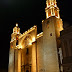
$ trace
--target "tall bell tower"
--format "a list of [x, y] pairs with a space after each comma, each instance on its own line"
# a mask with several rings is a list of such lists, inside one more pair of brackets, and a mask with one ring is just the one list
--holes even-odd
[[44, 62], [45, 72], [60, 72], [59, 63], [58, 54], [58, 50], [60, 47], [60, 40], [58, 39], [60, 36], [60, 31], [64, 30], [63, 29], [63, 25], [62, 20], [60, 17], [59, 12], [59, 8], [57, 7], [56, 0], [46, 0], [46, 6], [45, 10], [46, 14], [46, 19], [42, 21], [42, 25], [43, 35], [43, 43], [44, 57]]

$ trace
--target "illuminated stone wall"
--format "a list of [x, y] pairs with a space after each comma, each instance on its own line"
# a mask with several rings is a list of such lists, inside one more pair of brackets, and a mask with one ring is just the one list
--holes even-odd
[[14, 41], [10, 43], [10, 47], [9, 56], [9, 61], [8, 72], [14, 72], [15, 70], [15, 66], [14, 62], [15, 64], [15, 59], [14, 55], [15, 53], [16, 41], [14, 39]]
[[59, 68], [58, 57], [57, 44], [57, 38], [60, 36], [56, 36], [58, 35], [56, 34], [60, 32], [56, 26], [58, 23], [57, 22], [58, 18], [54, 17], [51, 17], [47, 19], [42, 23], [43, 35], [43, 41], [44, 55], [44, 62], [45, 72], [59, 72]]
[[36, 72], [36, 43], [34, 42], [32, 46], [32, 72]]
[[13, 72], [14, 70], [14, 49], [10, 49], [9, 58], [9, 63], [8, 72]]
[[18, 72], [21, 72], [21, 49], [19, 49], [18, 52]]
[[14, 62], [15, 66], [15, 72], [18, 72], [18, 49], [15, 49], [15, 58], [14, 56], [15, 60], [15, 64]]
[[[37, 35], [37, 27], [35, 26], [32, 27], [27, 31], [22, 34], [23, 35], [19, 34], [20, 35], [13, 33], [11, 34], [12, 38], [10, 44], [11, 42], [10, 55], [9, 59], [10, 58], [12, 57], [12, 61], [11, 59], [8, 60], [12, 62], [9, 62], [9, 72], [26, 72], [28, 70], [30, 72], [59, 72], [59, 69], [58, 56], [57, 50], [60, 46], [60, 42], [57, 38], [61, 37], [60, 36], [60, 31], [63, 30], [62, 25], [62, 21], [59, 17], [59, 19], [55, 17], [51, 17], [47, 19], [46, 18], [43, 22], [42, 20], [42, 26], [43, 32], [41, 32], [41, 33]], [[16, 44], [16, 40], [18, 40], [17, 46]], [[27, 52], [27, 48], [28, 50], [28, 54], [26, 54]]]
[[37, 72], [44, 72], [45, 71], [44, 66], [44, 55], [43, 42], [43, 36], [37, 39]]
[[[28, 70], [30, 72], [31, 71], [32, 72], [36, 72], [36, 41], [35, 43], [37, 34], [37, 29], [38, 28], [34, 27], [24, 33], [23, 34], [20, 38], [19, 36], [19, 46], [20, 46], [22, 51], [21, 52], [21, 65], [22, 67], [21, 68], [22, 72], [26, 72]], [[26, 54], [27, 50], [27, 48], [29, 52], [27, 53], [29, 54]]]

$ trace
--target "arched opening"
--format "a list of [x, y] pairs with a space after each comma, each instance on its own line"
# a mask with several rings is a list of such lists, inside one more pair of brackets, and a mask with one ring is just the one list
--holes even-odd
[[51, 16], [51, 9], [49, 9], [48, 14], [48, 16]]

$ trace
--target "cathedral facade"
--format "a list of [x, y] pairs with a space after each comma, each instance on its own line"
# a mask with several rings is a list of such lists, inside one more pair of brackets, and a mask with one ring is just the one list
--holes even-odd
[[60, 40], [58, 39], [60, 36], [60, 31], [64, 30], [63, 29], [63, 25], [61, 17], [60, 19], [59, 8], [57, 7], [56, 0], [46, 0], [46, 6], [45, 10], [46, 14], [46, 19], [44, 20], [42, 20], [42, 31], [44, 31], [38, 34], [37, 33], [37, 26], [35, 26], [35, 25], [26, 31], [22, 34], [20, 32], [20, 28], [19, 28], [17, 23], [16, 25], [13, 29], [13, 33], [11, 35], [10, 47], [9, 58], [9, 63], [8, 72], [60, 72], [60, 67], [59, 63], [58, 50], [59, 49], [61, 44], [60, 45]]

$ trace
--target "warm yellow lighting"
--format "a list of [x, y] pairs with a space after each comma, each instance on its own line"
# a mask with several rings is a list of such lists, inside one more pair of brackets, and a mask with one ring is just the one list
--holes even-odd
[[44, 20], [41, 21], [44, 22]]
[[19, 47], [22, 49], [22, 46]]
[[36, 27], [35, 24], [34, 27]]
[[38, 38], [43, 36], [43, 32], [42, 32], [38, 34], [37, 37]]
[[46, 16], [48, 19], [48, 13], [47, 11]]
[[22, 49], [22, 45], [20, 43], [19, 48], [20, 49]]
[[34, 41], [36, 40], [34, 36], [32, 39], [32, 42], [36, 42]]
[[16, 48], [18, 49], [22, 49], [22, 45], [20, 44], [21, 45], [17, 45]]
[[40, 34], [36, 35], [39, 36], [39, 35]]
[[32, 28], [33, 27], [29, 28], [32, 29]]
[[16, 33], [19, 34], [19, 32]]
[[16, 25], [17, 26], [18, 26], [17, 22]]
[[29, 44], [30, 45], [32, 45], [31, 41]]
[[24, 32], [27, 33], [27, 31]]
[[[48, 0], [46, 1], [46, 5], [48, 5], [45, 9], [46, 14], [46, 18], [48, 18], [52, 16], [55, 16], [56, 18], [60, 18], [59, 13], [59, 11], [57, 13], [57, 9], [58, 10], [60, 9], [57, 7], [56, 0], [55, 1], [51, 0], [48, 2]], [[56, 10], [56, 13], [55, 11]]]
[[10, 47], [13, 48], [13, 46]]
[[29, 30], [24, 32], [20, 37], [19, 35], [19, 39], [28, 33], [36, 29], [37, 26], [34, 25], [34, 26], [29, 29]]
[[18, 45], [15, 47], [18, 48]]
[[11, 39], [10, 43], [14, 42], [16, 39]]
[[56, 18], [61, 18], [59, 16], [57, 17], [56, 15]]

